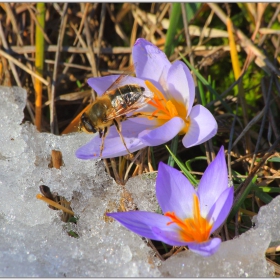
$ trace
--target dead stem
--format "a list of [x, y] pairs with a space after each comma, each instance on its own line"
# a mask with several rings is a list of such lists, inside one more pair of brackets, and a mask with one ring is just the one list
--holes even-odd
[[61, 51], [60, 51], [62, 44], [64, 36], [67, 21], [68, 17], [66, 13], [67, 11], [68, 4], [66, 2], [63, 7], [63, 10], [61, 14], [62, 21], [61, 22], [60, 31], [58, 37], [57, 46], [57, 50], [55, 58], [55, 62], [54, 67], [52, 80], [50, 106], [50, 123], [51, 133], [55, 134], [59, 134], [57, 121], [57, 117], [55, 105], [55, 100], [56, 88], [58, 69], [58, 65]]

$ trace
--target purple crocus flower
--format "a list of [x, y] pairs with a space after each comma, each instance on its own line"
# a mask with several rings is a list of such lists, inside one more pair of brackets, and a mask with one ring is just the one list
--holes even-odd
[[[201, 105], [193, 105], [195, 97], [195, 85], [191, 74], [187, 66], [182, 61], [177, 61], [171, 64], [164, 53], [154, 45], [143, 38], [138, 38], [135, 43], [132, 50], [132, 55], [135, 66], [136, 77], [128, 77], [125, 81], [126, 84], [135, 83], [140, 85], [153, 94], [153, 99], [144, 107], [137, 111], [137, 113], [141, 112], [142, 117], [136, 117], [122, 122], [122, 132], [128, 148], [131, 153], [147, 146], [156, 146], [165, 143], [175, 137], [177, 134], [184, 135], [182, 142], [186, 148], [201, 144], [214, 136], [217, 132], [217, 123], [210, 111]], [[105, 140], [105, 147], [101, 158], [113, 157], [128, 154], [114, 126], [112, 126]], [[76, 152], [76, 157], [83, 159], [87, 159], [98, 158], [101, 141], [100, 137], [94, 137], [90, 142], [80, 148]], [[88, 79], [89, 85], [96, 91], [98, 95], [102, 95], [107, 89], [118, 77], [117, 75]], [[112, 142], [114, 146], [110, 146]]]
[[190, 250], [202, 255], [207, 256], [214, 254], [218, 249], [221, 242], [220, 238], [214, 238], [210, 239], [210, 235], [224, 222], [228, 215], [233, 203], [233, 187], [228, 187], [228, 177], [223, 145], [214, 161], [208, 166], [200, 181], [196, 191], [187, 178], [177, 170], [161, 162], [159, 165], [158, 174], [156, 181], [156, 194], [158, 202], [164, 215], [143, 211], [135, 211], [112, 213], [107, 213], [107, 215], [115, 219], [128, 229], [140, 235], [153, 240], [157, 240], [173, 246], [188, 246]]

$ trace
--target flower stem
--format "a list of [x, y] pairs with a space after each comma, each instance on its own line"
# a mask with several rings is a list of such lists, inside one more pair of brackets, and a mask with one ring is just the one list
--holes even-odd
[[154, 154], [154, 150], [153, 147], [149, 147], [151, 156], [151, 160], [153, 169], [156, 170], [156, 163]]
[[[179, 137], [178, 133], [172, 140], [170, 150], [171, 148], [172, 153], [176, 156], [177, 152]], [[175, 160], [174, 159], [171, 154], [170, 156], [169, 154], [168, 162], [167, 164], [172, 167], [174, 167]]]
[[168, 253], [168, 249], [165, 243], [163, 242], [161, 242], [164, 249], [166, 253]]

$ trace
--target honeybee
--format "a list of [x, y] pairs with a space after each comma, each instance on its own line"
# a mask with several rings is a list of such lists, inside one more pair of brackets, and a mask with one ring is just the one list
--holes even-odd
[[120, 75], [114, 83], [104, 92], [102, 96], [96, 98], [96, 99], [91, 105], [82, 115], [80, 120], [79, 129], [94, 133], [99, 132], [99, 135], [102, 139], [100, 149], [100, 156], [101, 158], [104, 147], [104, 142], [109, 130], [110, 126], [115, 125], [118, 133], [128, 153], [132, 156], [126, 145], [125, 141], [121, 132], [121, 121], [128, 119], [127, 114], [145, 106], [151, 99], [153, 95], [142, 86], [135, 84], [125, 84], [125, 79], [129, 75]]

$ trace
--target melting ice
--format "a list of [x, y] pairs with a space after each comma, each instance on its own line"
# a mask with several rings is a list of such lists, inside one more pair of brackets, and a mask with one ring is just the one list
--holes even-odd
[[[55, 136], [48, 133], [38, 133], [32, 124], [22, 122], [24, 109], [26, 102], [26, 91], [20, 88], [0, 87], [0, 235], [0, 277], [7, 277], [192, 277], [196, 276], [203, 277], [261, 277], [273, 275], [273, 270], [266, 262], [264, 253], [270, 242], [270, 233], [261, 226], [233, 240], [222, 243], [219, 251], [213, 256], [205, 258], [188, 251], [180, 253], [164, 262], [159, 261], [143, 239], [122, 227], [104, 216], [105, 211], [114, 211], [118, 209], [123, 192], [123, 188], [115, 183], [106, 173], [102, 161], [85, 161], [75, 158], [74, 153], [76, 149], [88, 141], [93, 136], [82, 133], [74, 133], [69, 135]], [[41, 184], [47, 185], [51, 190], [71, 201], [71, 207], [79, 219], [74, 229], [79, 235], [78, 239], [69, 236], [60, 217], [60, 211], [54, 211], [36, 197]], [[140, 210], [153, 211], [157, 210], [154, 188], [155, 184], [154, 176], [142, 176], [129, 179], [125, 189], [132, 195], [131, 206], [136, 205]], [[60, 169], [48, 168], [52, 149], [61, 150], [64, 164]]]

